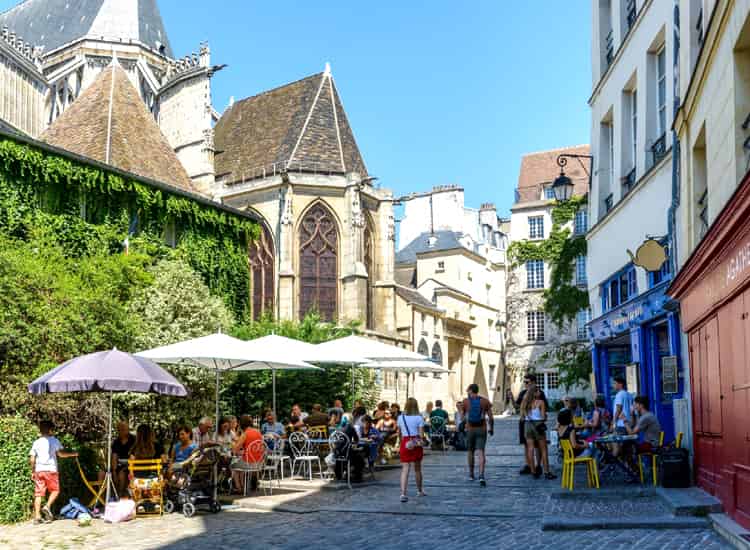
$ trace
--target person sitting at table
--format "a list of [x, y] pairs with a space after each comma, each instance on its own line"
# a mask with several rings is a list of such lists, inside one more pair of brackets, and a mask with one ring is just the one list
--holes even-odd
[[650, 402], [648, 396], [640, 395], [634, 399], [634, 408], [638, 418], [634, 426], [630, 421], [625, 421], [625, 427], [629, 435], [634, 435], [639, 434], [642, 440], [636, 444], [636, 450], [639, 454], [652, 452], [659, 446], [659, 442], [662, 429], [658, 420], [654, 414], [649, 410]]
[[329, 409], [328, 426], [329, 433], [340, 430], [342, 431], [348, 426], [354, 429], [349, 422], [344, 419], [342, 414], [339, 409], [335, 408]]
[[[263, 460], [262, 454], [255, 449], [251, 448], [251, 444], [256, 441], [263, 441], [263, 436], [260, 431], [254, 428], [251, 415], [243, 415], [240, 419], [240, 428], [241, 432], [237, 440], [233, 446], [233, 451], [241, 457], [241, 461], [246, 465], [255, 464]], [[244, 493], [244, 471], [233, 471], [234, 483], [238, 488], [241, 493]], [[257, 490], [258, 484], [258, 480], [257, 473], [253, 473], [251, 480], [251, 490]]]
[[224, 449], [231, 449], [236, 437], [234, 437], [231, 431], [231, 422], [230, 417], [221, 417], [219, 423], [219, 429], [216, 438], [216, 443]]
[[[130, 459], [135, 460], [153, 460], [160, 459], [164, 465], [168, 462], [162, 445], [156, 441], [155, 435], [152, 429], [146, 423], [138, 426], [136, 433], [136, 439], [130, 455]], [[143, 471], [134, 471], [134, 477], [139, 478], [145, 478], [154, 477], [153, 472]]]
[[198, 447], [192, 440], [192, 431], [190, 427], [186, 425], [183, 425], [178, 428], [178, 440], [172, 448], [170, 459], [170, 470], [186, 460]]
[[293, 415], [290, 418], [285, 428], [287, 435], [292, 434], [290, 433], [298, 432], [302, 431], [304, 427], [304, 423], [298, 417]]
[[442, 400], [435, 400], [435, 407], [430, 414], [430, 418], [438, 417], [442, 418], [445, 424], [449, 423], [448, 422], [449, 416], [447, 412], [443, 409], [443, 405]]
[[366, 415], [366, 410], [364, 406], [360, 406], [354, 408], [352, 412], [352, 425], [356, 430], [360, 424], [362, 420]]
[[578, 422], [582, 422], [584, 416], [583, 409], [581, 408], [577, 398], [573, 397], [569, 399], [569, 406], [573, 416], [574, 420], [574, 426], [577, 419], [582, 419]]
[[275, 434], [281, 437], [285, 435], [284, 427], [280, 422], [276, 421], [275, 415], [272, 411], [268, 411], [265, 416], [265, 421], [261, 427], [261, 433], [264, 435], [271, 433], [271, 434]]
[[603, 396], [597, 396], [595, 400], [595, 405], [590, 418], [584, 425], [585, 430], [580, 433], [580, 436], [588, 440], [601, 436], [609, 432], [610, 426], [611, 416], [605, 406], [605, 401]]
[[456, 450], [467, 450], [466, 442], [465, 421], [463, 407], [463, 402], [461, 400], [455, 404], [456, 409], [453, 420], [455, 427], [455, 429], [449, 442]]
[[[398, 442], [397, 424], [390, 410], [386, 410], [382, 419], [377, 423], [376, 428], [380, 433], [382, 438], [382, 443], [381, 448], [386, 456], [390, 456], [392, 453]], [[386, 460], [385, 456], [381, 458], [381, 463], [385, 464]]]
[[594, 455], [595, 447], [591, 444], [587, 444], [579, 438], [574, 428], [573, 421], [573, 415], [571, 409], [562, 409], [557, 416], [557, 430], [560, 441], [567, 439], [570, 443], [575, 457], [585, 457]]
[[374, 411], [372, 416], [373, 420], [377, 423], [381, 419], [384, 417], [386, 409], [390, 408], [389, 407], [389, 403], [386, 401], [381, 401], [377, 406], [376, 410]]
[[198, 426], [193, 429], [192, 438], [193, 442], [201, 448], [214, 444], [213, 419], [207, 416], [205, 416], [199, 420]]
[[239, 422], [236, 416], [232, 415], [227, 417], [230, 423], [230, 432], [232, 439], [232, 443], [237, 440], [238, 435], [239, 427]]
[[117, 423], [117, 437], [113, 442], [111, 446], [112, 464], [114, 467], [114, 475], [113, 475], [116, 491], [120, 494], [125, 494], [128, 484], [128, 468], [125, 462], [130, 455], [136, 441], [135, 436], [130, 433], [128, 422], [123, 420]]
[[376, 462], [380, 447], [382, 443], [382, 437], [380, 432], [375, 428], [372, 417], [365, 415], [361, 420], [361, 422], [357, 430], [360, 441], [365, 440], [367, 441], [362, 445], [366, 448], [368, 455], [368, 464], [371, 470]]
[[312, 407], [312, 411], [307, 418], [305, 418], [303, 422], [308, 429], [312, 427], [327, 426], [329, 418], [326, 414], [322, 412], [322, 408], [320, 404], [314, 404]]
[[425, 411], [422, 413], [423, 421], [427, 422], [429, 421], [433, 411], [433, 405], [432, 401], [428, 401], [425, 407]]
[[290, 416], [297, 417], [299, 422], [303, 422], [308, 416], [308, 413], [302, 411], [299, 404], [294, 404], [291, 409]]
[[[332, 450], [336, 459], [342, 459], [347, 458], [347, 452], [350, 463], [352, 469], [351, 474], [351, 482], [361, 481], [363, 466], [363, 462], [361, 454], [354, 452], [352, 448], [359, 440], [359, 436], [352, 424], [343, 420], [342, 416], [336, 408], [330, 410], [330, 422], [329, 427], [330, 433], [336, 432], [340, 432], [346, 435], [349, 439], [350, 444], [347, 449], [342, 439]], [[341, 460], [337, 460], [335, 466], [335, 476], [337, 480], [342, 480], [345, 463]]]

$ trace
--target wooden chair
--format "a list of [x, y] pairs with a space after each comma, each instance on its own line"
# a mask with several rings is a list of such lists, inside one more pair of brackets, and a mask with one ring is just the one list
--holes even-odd
[[[129, 488], [136, 506], [136, 516], [143, 515], [161, 515], [163, 511], [163, 492], [164, 484], [162, 459], [129, 459], [128, 463], [129, 475]], [[137, 477], [136, 472], [150, 475], [147, 477]]]
[[[641, 485], [644, 483], [644, 471], [642, 459], [650, 457], [651, 459], [653, 486], [657, 486], [657, 464], [658, 450], [662, 448], [664, 443], [664, 434], [663, 430], [660, 434], [658, 447], [651, 452], [639, 453], [638, 456], [638, 461]], [[680, 444], [681, 442], [681, 436], [680, 439]]]
[[575, 458], [572, 446], [569, 440], [565, 439], [561, 439], [560, 444], [563, 454], [562, 488], [566, 488], [572, 491], [574, 487], [575, 466], [579, 464], [585, 464], [587, 467], [587, 479], [589, 487], [600, 489], [598, 469], [596, 462], [592, 456]]
[[90, 509], [96, 506], [100, 501], [103, 506], [106, 506], [105, 499], [106, 486], [102, 480], [88, 480], [77, 456], [75, 460], [81, 479], [83, 483], [93, 497], [87, 506]]

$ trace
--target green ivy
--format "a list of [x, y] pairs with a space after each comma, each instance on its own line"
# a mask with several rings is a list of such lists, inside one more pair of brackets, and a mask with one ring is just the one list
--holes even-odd
[[[238, 319], [245, 319], [250, 313], [250, 277], [247, 255], [248, 242], [258, 238], [260, 229], [256, 222], [186, 197], [150, 186], [132, 178], [67, 158], [9, 138], [0, 140], [0, 233], [25, 240], [36, 240], [61, 247], [70, 258], [121, 252], [130, 227], [137, 220], [136, 236], [130, 238], [130, 249], [158, 259], [175, 253], [199, 272], [212, 291], [223, 297]], [[167, 226], [176, 228], [177, 238], [174, 252], [164, 244], [164, 233]]]
[[572, 236], [568, 225], [574, 218], [576, 212], [587, 204], [587, 196], [573, 198], [566, 202], [556, 204], [551, 213], [552, 226], [549, 238], [540, 242], [524, 240], [511, 243], [508, 250], [508, 257], [514, 267], [531, 260], [544, 260], [550, 267], [551, 272], [549, 288], [544, 292], [545, 304], [545, 311], [553, 322], [560, 327], [574, 319], [579, 311], [588, 307], [588, 293], [574, 285], [574, 273], [576, 257], [587, 254], [587, 246], [585, 236]]
[[12, 523], [24, 520], [30, 516], [32, 505], [33, 485], [29, 460], [29, 451], [34, 440], [39, 436], [37, 428], [27, 419], [19, 417], [0, 417], [0, 447], [3, 451], [0, 455], [0, 524]]

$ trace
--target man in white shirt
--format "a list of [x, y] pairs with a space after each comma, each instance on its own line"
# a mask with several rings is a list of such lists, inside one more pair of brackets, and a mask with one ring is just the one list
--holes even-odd
[[193, 429], [192, 438], [193, 443], [194, 443], [200, 447], [203, 447], [214, 442], [213, 420], [209, 417], [202, 417], [197, 427]]
[[626, 435], [627, 431], [625, 424], [631, 419], [633, 405], [632, 397], [625, 388], [625, 379], [619, 376], [614, 378], [616, 393], [613, 412], [613, 422], [615, 434]]

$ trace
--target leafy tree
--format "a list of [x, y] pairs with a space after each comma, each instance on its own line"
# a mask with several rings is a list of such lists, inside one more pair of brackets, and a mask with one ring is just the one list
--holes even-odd
[[568, 342], [557, 345], [554, 349], [543, 354], [541, 360], [547, 362], [549, 366], [558, 370], [559, 376], [559, 383], [562, 388], [569, 389], [575, 387], [588, 387], [590, 383], [590, 375], [592, 368], [591, 352], [589, 347], [586, 343], [576, 342]]

